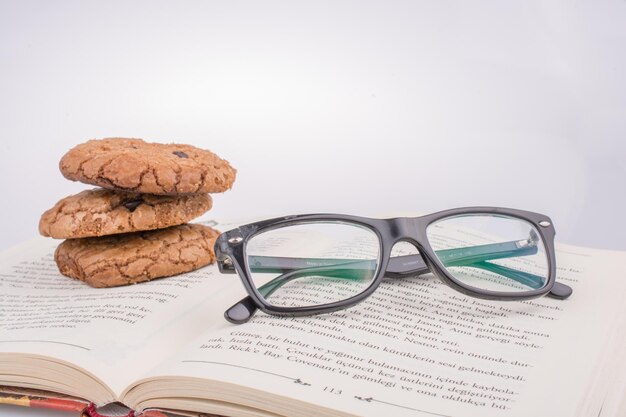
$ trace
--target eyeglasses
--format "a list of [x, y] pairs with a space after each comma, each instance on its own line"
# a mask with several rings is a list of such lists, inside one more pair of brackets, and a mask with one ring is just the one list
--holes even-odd
[[[219, 270], [223, 273], [238, 273], [249, 295], [235, 304], [224, 313], [228, 321], [238, 324], [248, 322], [258, 309], [273, 315], [299, 316], [331, 312], [352, 306], [362, 301], [374, 292], [384, 278], [405, 278], [416, 277], [430, 272], [452, 288], [468, 296], [491, 300], [526, 300], [546, 295], [563, 300], [572, 294], [572, 288], [556, 281], [554, 238], [555, 232], [551, 219], [544, 215], [521, 210], [490, 207], [473, 207], [447, 210], [415, 218], [376, 219], [334, 214], [297, 215], [256, 222], [223, 233], [216, 241], [215, 248]], [[402, 253], [392, 256], [392, 249], [399, 241], [413, 244], [418, 253]]]

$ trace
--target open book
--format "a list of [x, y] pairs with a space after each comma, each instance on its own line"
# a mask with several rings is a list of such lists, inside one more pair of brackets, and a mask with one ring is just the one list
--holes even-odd
[[[237, 275], [220, 274], [215, 265], [187, 274], [128, 287], [96, 289], [60, 275], [52, 257], [57, 242], [41, 238], [0, 253], [0, 387], [0, 393], [57, 396], [57, 400], [101, 406], [117, 402], [148, 416], [147, 410], [164, 410], [184, 415], [207, 413], [228, 416], [372, 416], [521, 417], [626, 416], [626, 310], [623, 303], [626, 295], [626, 253], [557, 245], [558, 280], [575, 290], [568, 300], [543, 299], [515, 302], [493, 302], [467, 297], [445, 286], [433, 276], [385, 281], [369, 299], [347, 310], [313, 317], [281, 318], [258, 314], [248, 323], [234, 326], [222, 318], [225, 310], [247, 295]], [[219, 230], [231, 229], [235, 224], [207, 222]], [[407, 248], [398, 248], [397, 255], [410, 253]]]

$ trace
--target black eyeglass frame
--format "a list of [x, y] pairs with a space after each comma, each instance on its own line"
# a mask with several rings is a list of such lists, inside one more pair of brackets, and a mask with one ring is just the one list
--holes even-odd
[[[533, 299], [549, 294], [556, 282], [556, 265], [554, 243], [555, 230], [551, 219], [547, 215], [516, 209], [493, 207], [467, 207], [446, 210], [418, 217], [404, 217], [385, 219], [380, 219], [338, 214], [316, 214], [296, 215], [270, 219], [248, 224], [221, 234], [215, 242], [215, 252], [220, 272], [228, 272], [234, 269], [241, 279], [246, 290], [257, 308], [268, 314], [290, 316], [302, 316], [333, 312], [353, 306], [367, 298], [377, 289], [384, 277], [391, 257], [391, 251], [396, 243], [405, 242], [415, 245], [429, 270], [444, 283], [463, 294], [476, 298], [491, 300], [509, 301]], [[326, 304], [298, 307], [288, 307], [272, 305], [265, 300], [254, 284], [247, 260], [246, 251], [247, 243], [258, 234], [282, 227], [317, 222], [332, 222], [345, 223], [365, 227], [377, 235], [380, 244], [379, 259], [373, 280], [365, 290], [347, 299]], [[437, 221], [463, 215], [482, 215], [501, 216], [523, 220], [533, 225], [540, 237], [546, 250], [548, 265], [548, 279], [542, 288], [521, 292], [505, 292], [485, 290], [472, 287], [456, 279], [450, 274], [436, 255], [427, 238], [427, 228]], [[226, 315], [227, 321], [238, 322], [230, 317]]]

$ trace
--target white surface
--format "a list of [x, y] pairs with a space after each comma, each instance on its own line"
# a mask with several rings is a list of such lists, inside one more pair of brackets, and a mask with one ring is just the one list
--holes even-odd
[[[559, 1], [503, 2], [297, 2], [119, 1], [100, 2], [0, 1], [0, 184], [3, 190], [0, 249], [35, 236], [40, 214], [60, 198], [86, 187], [64, 180], [57, 168], [58, 159], [72, 146], [89, 138], [124, 136], [189, 143], [216, 151], [240, 170], [234, 190], [215, 198], [215, 217], [244, 217], [325, 211], [359, 214], [425, 212], [466, 205], [501, 205], [544, 212], [553, 218], [560, 241], [595, 247], [626, 249], [625, 193], [626, 165], [626, 2], [619, 0], [576, 2]], [[0, 409], [0, 416], [19, 413]]]

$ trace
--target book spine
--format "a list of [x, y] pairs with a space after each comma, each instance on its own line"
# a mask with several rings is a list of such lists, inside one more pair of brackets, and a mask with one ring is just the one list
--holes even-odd
[[[71, 399], [45, 397], [33, 395], [29, 395], [14, 393], [0, 392], [0, 404], [12, 405], [53, 410], [65, 412], [78, 413], [82, 417], [112, 417], [98, 412], [95, 404], [77, 400]], [[126, 415], [116, 415], [116, 417], [175, 417], [176, 414], [167, 413], [157, 410], [147, 410], [142, 413], [138, 414], [131, 409]]]
[[18, 406], [38, 408], [48, 409], [60, 411], [75, 412], [84, 412], [88, 404], [77, 400], [58, 398], [51, 398], [18, 394], [12, 393], [0, 392], [0, 404], [16, 405]]

